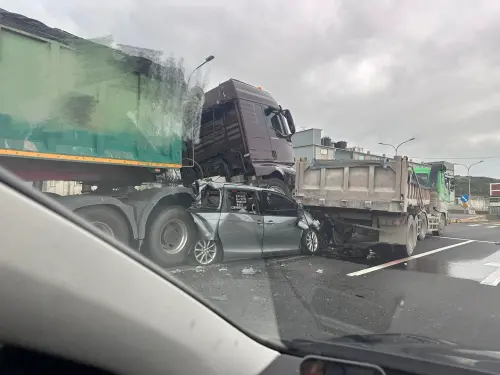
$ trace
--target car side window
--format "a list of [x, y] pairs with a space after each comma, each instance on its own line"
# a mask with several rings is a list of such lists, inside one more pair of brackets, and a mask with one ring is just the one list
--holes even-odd
[[207, 189], [207, 190], [202, 200], [200, 209], [211, 210], [215, 210], [219, 209], [221, 201], [221, 191], [217, 189]]
[[297, 217], [297, 204], [285, 196], [274, 192], [264, 191], [263, 194], [264, 215], [274, 216], [278, 216]]
[[242, 189], [229, 189], [227, 196], [228, 196], [228, 208], [229, 212], [235, 213], [258, 214], [257, 202], [256, 195], [255, 191], [246, 190]]

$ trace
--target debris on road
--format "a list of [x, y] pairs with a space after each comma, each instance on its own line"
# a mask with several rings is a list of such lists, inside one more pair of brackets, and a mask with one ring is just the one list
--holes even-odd
[[180, 269], [176, 269], [172, 270], [167, 271], [172, 274], [176, 274], [181, 272], [184, 270]]
[[226, 302], [228, 301], [228, 297], [225, 295], [221, 295], [219, 296], [209, 296], [209, 299], [216, 300], [214, 301]]
[[487, 215], [477, 215], [475, 216], [463, 218], [454, 218], [450, 219], [451, 223], [470, 223], [487, 222], [488, 220], [486, 216]]
[[250, 268], [245, 268], [242, 270], [242, 274], [245, 275], [253, 275], [257, 273], [257, 271], [252, 267], [248, 267]]

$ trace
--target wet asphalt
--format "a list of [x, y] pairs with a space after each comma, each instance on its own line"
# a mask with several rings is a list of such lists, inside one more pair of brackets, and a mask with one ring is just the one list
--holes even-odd
[[228, 318], [247, 330], [264, 337], [290, 339], [303, 338], [324, 340], [341, 335], [379, 333], [410, 333], [454, 342], [468, 346], [500, 349], [500, 224], [453, 224], [447, 227], [444, 237], [429, 237], [419, 243], [409, 260], [395, 257], [387, 246], [373, 247], [368, 257], [358, 252], [328, 252], [322, 256], [293, 256], [263, 260], [242, 261], [204, 267], [183, 267], [170, 270], [174, 275], [223, 311]]

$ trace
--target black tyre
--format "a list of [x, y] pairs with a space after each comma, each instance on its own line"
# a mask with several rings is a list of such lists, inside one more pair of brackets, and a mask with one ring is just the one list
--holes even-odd
[[351, 229], [347, 229], [344, 233], [344, 236], [345, 242], [349, 242], [352, 238], [354, 233], [354, 229], [352, 227]]
[[285, 183], [281, 180], [277, 178], [268, 178], [270, 179], [263, 180], [259, 185], [260, 187], [264, 187], [278, 192], [287, 196], [291, 198], [292, 196], [290, 190]]
[[353, 234], [353, 230], [351, 229], [345, 228], [342, 226], [336, 229], [335, 226], [332, 231], [332, 241], [334, 245], [338, 247], [342, 246], [347, 242], [349, 242], [352, 238]]
[[82, 217], [93, 225], [102, 232], [110, 236], [127, 245], [129, 245], [131, 235], [130, 230], [125, 218], [118, 212], [114, 208], [106, 206], [91, 206], [76, 210], [75, 213]]
[[218, 262], [222, 259], [222, 250], [221, 245], [217, 241], [211, 240], [198, 240], [194, 245], [193, 249], [191, 253], [192, 259], [195, 264], [203, 266], [214, 264]]
[[147, 253], [153, 261], [162, 266], [167, 267], [183, 263], [186, 261], [190, 250], [197, 239], [197, 228], [191, 215], [185, 208], [178, 206], [174, 206], [166, 209], [158, 214], [150, 225], [146, 235], [145, 248]]
[[198, 179], [199, 179], [199, 176], [197, 170], [193, 167], [194, 168], [187, 167], [183, 167], [185, 168], [181, 168], [181, 180], [184, 187], [186, 187], [191, 188], [193, 183]]
[[412, 255], [417, 243], [417, 224], [413, 216], [409, 216], [407, 222], [405, 230], [406, 234], [406, 245], [395, 245], [394, 248], [396, 252], [396, 256], [404, 258]]
[[301, 252], [305, 254], [314, 255], [319, 254], [321, 251], [320, 243], [320, 239], [317, 231], [311, 228], [303, 232], [301, 239]]

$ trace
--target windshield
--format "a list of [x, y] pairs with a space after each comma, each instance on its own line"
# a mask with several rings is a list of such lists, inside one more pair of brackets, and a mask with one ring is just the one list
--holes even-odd
[[[236, 325], [257, 335], [293, 344], [305, 339], [318, 342], [370, 334], [408, 334], [500, 351], [500, 289], [500, 208], [490, 184], [500, 183], [497, 87], [500, 83], [496, 43], [500, 8], [496, 1], [469, 2], [313, 2], [270, 0], [251, 5], [244, 1], [208, 0], [204, 2], [148, 1], [144, 8], [134, 1], [105, 3], [0, 0], [0, 163], [26, 183], [92, 223], [96, 228], [137, 251], [195, 290], [198, 296], [216, 306]], [[289, 124], [278, 103], [291, 110], [295, 124]]]

